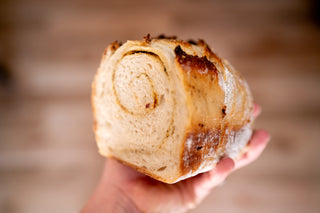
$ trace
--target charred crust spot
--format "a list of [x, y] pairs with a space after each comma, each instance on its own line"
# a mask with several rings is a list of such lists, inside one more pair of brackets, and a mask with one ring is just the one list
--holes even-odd
[[163, 34], [159, 34], [161, 35], [158, 35], [157, 39], [165, 39], [167, 37]]
[[148, 103], [144, 106], [147, 108], [151, 107], [150, 106], [150, 103]]
[[224, 118], [226, 115], [226, 105], [224, 105], [222, 109], [222, 117]]
[[182, 174], [186, 174], [192, 171], [196, 171], [204, 160], [214, 152], [220, 145], [220, 139], [223, 131], [220, 129], [212, 129], [208, 130], [200, 129], [199, 131], [195, 130], [189, 133], [186, 138], [186, 141], [189, 141], [187, 145], [185, 142], [181, 165]]
[[176, 59], [177, 61], [185, 71], [194, 71], [200, 74], [205, 75], [209, 75], [209, 74], [213, 75], [217, 75], [217, 69], [213, 63], [208, 60], [206, 56], [201, 57], [190, 55], [183, 51], [180, 45], [178, 45], [175, 49], [174, 51], [176, 55]]
[[186, 57], [187, 55], [182, 49], [180, 45], [179, 45], [175, 48], [174, 52], [175, 50], [176, 57], [183, 58], [181, 57]]
[[111, 50], [115, 51], [117, 49], [122, 45], [122, 42], [115, 41], [112, 43], [111, 44], [110, 48], [111, 46]]
[[204, 124], [200, 123], [197, 125], [202, 128], [204, 127]]
[[187, 42], [190, 44], [195, 45], [197, 45], [197, 42], [191, 39], [190, 38]]
[[198, 45], [206, 47], [208, 47], [208, 46], [204, 40], [203, 39], [199, 39], [198, 41]]
[[150, 43], [151, 42], [151, 38], [149, 32], [147, 35], [142, 38], [144, 39], [146, 43]]
[[[213, 58], [221, 67], [225, 67], [224, 66], [220, 58], [213, 52], [209, 46], [203, 39], [199, 39], [197, 43], [194, 39], [189, 39], [187, 42], [179, 40], [181, 44], [186, 45], [198, 45], [203, 47], [204, 49], [204, 56], [200, 58], [202, 59], [205, 57], [210, 59]], [[156, 39], [166, 39], [171, 40], [169, 39], [176, 40], [177, 40], [177, 36], [168, 36], [164, 34], [161, 34], [156, 37], [153, 37]], [[143, 38], [146, 43], [150, 43], [153, 38], [150, 36], [149, 32], [147, 35], [143, 37]], [[123, 43], [119, 43], [120, 47], [122, 44]], [[206, 60], [211, 63], [208, 59]]]
[[165, 34], [161, 34], [156, 38], [159, 39], [177, 39], [177, 36], [166, 36]]
[[106, 56], [108, 51], [111, 51], [112, 53], [116, 51], [122, 44], [122, 42], [115, 41], [113, 42], [106, 48], [105, 49], [103, 55]]
[[204, 53], [207, 57], [212, 58], [218, 62], [221, 67], [225, 67], [224, 66], [220, 58], [213, 52], [209, 46], [204, 40], [200, 39], [198, 42], [198, 45], [202, 46], [203, 48], [204, 46]]

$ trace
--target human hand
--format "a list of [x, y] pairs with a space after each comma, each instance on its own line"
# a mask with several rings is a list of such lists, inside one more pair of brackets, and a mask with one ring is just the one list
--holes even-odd
[[[208, 195], [212, 188], [222, 183], [229, 174], [233, 171], [251, 163], [258, 158], [266, 146], [270, 136], [265, 130], [255, 130], [250, 141], [248, 151], [239, 159], [235, 161], [228, 157], [221, 159], [213, 170], [200, 174], [196, 176], [179, 182], [174, 184], [168, 184], [160, 182], [145, 175], [131, 168], [126, 166], [111, 158], [107, 160], [100, 182], [92, 196], [83, 209], [81, 213], [92, 212], [90, 213], [101, 212], [113, 212], [117, 213], [128, 212], [184, 212], [194, 207]], [[254, 116], [257, 117], [260, 113], [260, 107], [255, 103]]]

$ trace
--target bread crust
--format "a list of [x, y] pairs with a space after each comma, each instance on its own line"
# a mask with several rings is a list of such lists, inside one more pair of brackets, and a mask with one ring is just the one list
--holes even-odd
[[139, 167], [133, 164], [123, 160], [114, 156], [109, 156], [109, 158], [112, 158], [123, 164], [132, 168], [139, 172], [143, 173], [148, 176], [154, 179], [167, 183], [174, 183], [172, 182], [166, 178], [164, 178], [155, 174], [155, 173], [150, 172], [146, 167]]
[[[243, 128], [251, 129], [244, 126], [250, 126], [251, 118], [245, 119], [245, 116], [235, 124], [231, 116], [227, 116], [227, 108], [231, 108], [234, 106], [226, 106], [229, 104], [225, 102], [225, 93], [219, 84], [219, 79], [223, 78], [214, 62], [224, 70], [225, 66], [220, 58], [212, 52], [208, 45], [201, 39], [197, 45], [204, 47], [204, 56], [200, 57], [196, 55], [190, 55], [183, 51], [179, 44], [175, 49], [176, 61], [181, 69], [184, 76], [186, 90], [189, 91], [190, 106], [197, 105], [189, 109], [192, 113], [191, 121], [185, 137], [181, 155], [181, 176], [198, 173], [198, 170], [204, 170], [211, 167], [216, 163], [218, 159], [224, 156], [225, 148], [232, 135], [240, 135]], [[215, 104], [207, 103], [209, 98], [204, 99], [200, 98], [203, 94], [207, 94], [211, 91], [216, 92], [210, 97], [214, 97]], [[211, 111], [207, 109], [208, 105], [215, 106], [216, 110]], [[216, 118], [210, 121], [207, 117]], [[247, 92], [244, 87], [243, 92]]]

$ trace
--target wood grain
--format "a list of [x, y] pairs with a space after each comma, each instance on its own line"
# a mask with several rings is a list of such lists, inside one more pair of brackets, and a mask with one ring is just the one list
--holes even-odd
[[133, 1], [72, 0], [68, 1], [13, 0], [0, 2], [0, 212], [78, 212], [89, 196], [98, 180], [105, 159], [98, 155], [92, 131], [92, 119], [90, 103], [90, 85], [105, 47], [114, 40], [141, 39], [146, 33], [176, 35], [184, 39], [202, 38], [221, 56], [228, 59], [247, 79], [257, 102], [262, 105], [263, 112], [256, 123], [257, 128], [264, 128], [271, 132], [272, 140], [262, 157], [251, 165], [231, 175], [223, 186], [214, 189], [208, 198], [192, 212], [296, 212], [317, 213], [320, 208], [320, 162], [318, 153], [320, 133], [320, 29], [311, 16], [311, 2], [299, 0], [267, 1], [243, 0], [214, 1], [202, 0], [196, 1], [184, 0], [155, 2], [143, 0]]

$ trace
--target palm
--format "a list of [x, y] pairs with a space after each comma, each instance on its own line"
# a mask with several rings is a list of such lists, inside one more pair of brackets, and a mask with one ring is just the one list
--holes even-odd
[[[117, 188], [126, 193], [129, 197], [136, 205], [140, 209], [146, 212], [182, 212], [192, 207], [207, 195], [212, 187], [220, 183], [231, 170], [234, 166], [233, 162], [229, 157], [219, 162], [219, 164], [215, 170], [205, 173], [196, 176], [179, 182], [175, 184], [166, 184], [153, 179], [119, 163], [112, 159], [108, 160], [107, 167], [105, 172], [110, 173], [110, 163], [112, 168], [112, 173], [116, 172], [119, 176], [116, 180], [123, 179], [114, 183]], [[125, 176], [125, 179], [120, 178]]]

